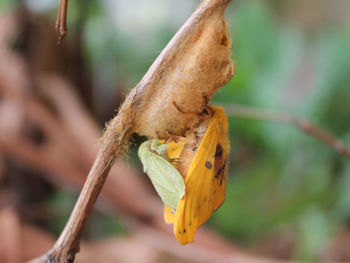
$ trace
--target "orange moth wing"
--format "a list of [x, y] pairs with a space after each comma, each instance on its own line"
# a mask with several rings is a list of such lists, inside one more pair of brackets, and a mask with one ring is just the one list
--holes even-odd
[[223, 202], [225, 198], [225, 190], [227, 182], [228, 155], [230, 150], [228, 135], [228, 127], [227, 118], [222, 107], [210, 106], [213, 114], [198, 149], [195, 154], [186, 175], [185, 180], [186, 191], [185, 195], [179, 202], [176, 211], [176, 215], [170, 208], [165, 208], [164, 215], [166, 222], [170, 223], [174, 223], [174, 233], [180, 244], [186, 244], [192, 242], [197, 228], [207, 221], [211, 215]]

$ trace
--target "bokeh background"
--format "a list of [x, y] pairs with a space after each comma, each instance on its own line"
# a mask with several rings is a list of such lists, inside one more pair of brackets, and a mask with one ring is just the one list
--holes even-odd
[[[54, 28], [58, 0], [28, 0], [24, 1], [0, 0], [0, 262], [22, 262], [47, 251], [64, 227], [95, 155], [99, 139], [105, 123], [113, 117], [128, 91], [137, 84], [159, 53], [200, 2], [196, 0], [82, 0], [70, 1], [68, 11], [68, 35], [61, 46], [57, 46]], [[172, 229], [161, 221], [161, 204], [145, 175], [136, 154], [138, 146], [145, 138], [135, 136], [129, 153], [113, 169], [84, 234], [84, 241], [77, 262], [200, 262], [204, 256], [230, 255], [234, 257], [244, 252], [255, 256], [235, 262], [259, 262], [263, 258], [290, 260], [316, 260], [326, 262], [350, 261], [350, 160], [337, 154], [327, 146], [292, 126], [229, 116], [231, 145], [232, 149], [226, 201], [199, 232], [195, 244], [184, 247], [177, 245], [172, 236], [167, 234]], [[236, 73], [232, 80], [215, 95], [212, 103], [229, 105], [237, 104], [288, 113], [305, 118], [350, 145], [350, 0], [233, 0], [226, 13], [233, 41], [233, 59], [236, 65]]]

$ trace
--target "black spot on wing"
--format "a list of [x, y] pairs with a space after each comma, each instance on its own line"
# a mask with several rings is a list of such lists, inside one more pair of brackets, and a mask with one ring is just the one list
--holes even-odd
[[206, 161], [205, 164], [205, 166], [209, 169], [213, 168], [212, 167], [212, 163], [210, 161]]

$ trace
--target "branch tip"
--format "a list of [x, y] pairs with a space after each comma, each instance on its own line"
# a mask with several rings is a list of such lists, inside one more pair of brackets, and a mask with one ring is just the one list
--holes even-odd
[[56, 32], [58, 36], [58, 44], [60, 45], [63, 39], [66, 35], [68, 30], [66, 21], [67, 19], [67, 14], [68, 0], [60, 0], [57, 19], [56, 24]]

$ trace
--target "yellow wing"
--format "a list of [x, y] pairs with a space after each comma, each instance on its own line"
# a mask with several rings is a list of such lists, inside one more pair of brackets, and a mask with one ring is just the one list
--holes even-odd
[[213, 115], [201, 143], [188, 171], [185, 180], [186, 192], [184, 198], [180, 200], [176, 211], [175, 220], [172, 215], [169, 215], [169, 210], [164, 212], [169, 222], [174, 222], [174, 233], [176, 237], [181, 244], [185, 244], [193, 241], [195, 232], [199, 226], [208, 220], [213, 211], [217, 209], [223, 202], [225, 198], [225, 191], [227, 180], [227, 167], [228, 169], [227, 156], [230, 149], [228, 137], [228, 128], [227, 119], [223, 109], [224, 108], [212, 106]]
[[175, 221], [176, 211], [167, 206], [164, 206], [164, 221], [168, 224], [173, 224]]

